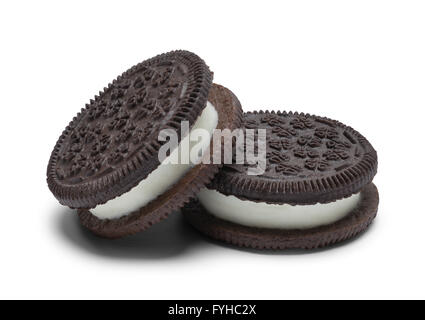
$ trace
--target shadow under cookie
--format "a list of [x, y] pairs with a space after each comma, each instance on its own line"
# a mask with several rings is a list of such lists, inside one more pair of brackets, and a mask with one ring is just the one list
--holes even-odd
[[162, 223], [156, 225], [142, 233], [136, 234], [125, 238], [109, 241], [95, 235], [81, 225], [75, 210], [64, 208], [54, 215], [55, 219], [54, 223], [60, 236], [73, 245], [90, 253], [104, 257], [123, 259], [145, 260], [174, 259], [191, 253], [202, 248], [207, 245], [192, 228], [185, 223], [181, 214], [175, 213]]

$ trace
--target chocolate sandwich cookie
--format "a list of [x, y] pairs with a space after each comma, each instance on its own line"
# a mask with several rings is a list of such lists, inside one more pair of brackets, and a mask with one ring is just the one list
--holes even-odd
[[[257, 165], [252, 163], [225, 165], [207, 188], [200, 191], [197, 200], [193, 200], [183, 208], [184, 215], [195, 228], [213, 238], [240, 246], [262, 249], [311, 249], [326, 246], [353, 237], [368, 227], [377, 214], [379, 198], [378, 192], [372, 181], [377, 171], [377, 153], [369, 142], [360, 133], [337, 121], [326, 118], [300, 113], [260, 112], [244, 113], [243, 126], [246, 134], [251, 129], [266, 129], [265, 147], [266, 153], [265, 169], [257, 175], [247, 174]], [[253, 146], [256, 153], [260, 151], [258, 137], [254, 137]]]
[[[231, 91], [219, 85], [212, 84], [213, 75], [203, 60], [196, 55], [186, 51], [175, 51], [159, 55], [130, 68], [100, 92], [70, 123], [63, 132], [52, 152], [47, 170], [47, 182], [51, 191], [61, 204], [77, 209], [82, 224], [96, 234], [104, 237], [115, 238], [141, 231], [156, 223], [189, 201], [217, 173], [219, 166], [201, 160], [212, 156], [215, 149], [211, 139], [203, 141], [198, 161], [185, 163], [160, 162], [159, 156], [161, 149], [169, 140], [159, 138], [160, 132], [173, 130], [177, 134], [178, 146], [166, 153], [169, 159], [183, 153], [181, 147], [195, 129], [201, 129], [211, 134], [215, 129], [238, 129], [242, 120], [242, 111], [239, 101]], [[184, 123], [189, 129], [184, 132]]]

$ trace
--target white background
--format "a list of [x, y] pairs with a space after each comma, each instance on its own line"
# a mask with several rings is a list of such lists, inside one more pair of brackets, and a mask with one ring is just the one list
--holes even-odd
[[[179, 1], [166, 2], [116, 1], [2, 1], [0, 5], [0, 45], [1, 165], [0, 298], [223, 298], [291, 298], [425, 298], [424, 255], [425, 214], [422, 203], [424, 195], [425, 21], [425, 5], [419, 1], [233, 1]], [[268, 254], [235, 249], [206, 240], [184, 224], [179, 214], [141, 234], [118, 241], [100, 240], [82, 230], [74, 212], [59, 205], [47, 188], [45, 173], [50, 153], [60, 133], [78, 110], [110, 81], [127, 68], [156, 54], [180, 48], [193, 51], [202, 57], [215, 73], [215, 82], [227, 86], [236, 93], [245, 109], [296, 110], [330, 117], [351, 125], [365, 135], [379, 152], [379, 172], [375, 179], [381, 198], [378, 218], [370, 230], [356, 240], [332, 249], [312, 252], [287, 252]]]

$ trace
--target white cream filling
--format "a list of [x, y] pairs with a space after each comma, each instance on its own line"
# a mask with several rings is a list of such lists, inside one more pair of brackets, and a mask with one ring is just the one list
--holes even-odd
[[[173, 164], [167, 163], [171, 159], [177, 159], [181, 155], [182, 145], [187, 144], [189, 139], [190, 149], [195, 146], [190, 140], [191, 135], [195, 129], [203, 129], [210, 133], [211, 138], [213, 131], [217, 126], [218, 122], [218, 113], [211, 103], [207, 101], [207, 105], [192, 127], [190, 131], [179, 144], [178, 148], [174, 149], [168, 157], [151, 173], [135, 187], [128, 192], [90, 210], [92, 214], [101, 219], [114, 219], [119, 218], [143, 207], [171, 188], [177, 182], [195, 165], [187, 160], [187, 164]], [[197, 148], [201, 147], [202, 152], [200, 156], [201, 157], [210, 144], [210, 140], [203, 139], [197, 144]]]
[[210, 213], [218, 218], [238, 224], [251, 227], [282, 229], [305, 229], [330, 224], [343, 218], [357, 206], [361, 197], [360, 193], [351, 196], [351, 197], [339, 200], [335, 202], [325, 204], [303, 205], [294, 206], [286, 204], [270, 204], [263, 202], [257, 202], [246, 200], [242, 200], [234, 196], [227, 196], [214, 190], [204, 189], [198, 194], [198, 198], [203, 207]]

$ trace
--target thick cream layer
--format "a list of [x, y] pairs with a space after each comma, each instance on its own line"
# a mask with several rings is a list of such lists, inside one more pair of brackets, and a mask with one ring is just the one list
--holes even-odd
[[[218, 122], [218, 113], [211, 103], [207, 101], [207, 105], [196, 121], [188, 135], [181, 141], [179, 145], [160, 165], [135, 187], [128, 192], [90, 210], [92, 214], [101, 219], [114, 219], [119, 218], [143, 207], [156, 198], [168, 190], [186, 174], [194, 165], [193, 163], [183, 164], [165, 164], [171, 159], [177, 159], [182, 150], [182, 144], [187, 143], [191, 135], [195, 129], [203, 129], [210, 133], [211, 138], [213, 131], [217, 126]], [[211, 142], [204, 139], [202, 142], [202, 150], [205, 150]], [[190, 142], [190, 149], [195, 145]]]
[[246, 200], [242, 200], [234, 196], [227, 196], [214, 190], [204, 189], [198, 194], [198, 198], [203, 207], [210, 213], [218, 218], [238, 224], [251, 227], [282, 229], [305, 229], [330, 224], [343, 218], [357, 206], [361, 197], [360, 193], [338, 201], [326, 204], [304, 205], [293, 206], [286, 204], [271, 204]]

